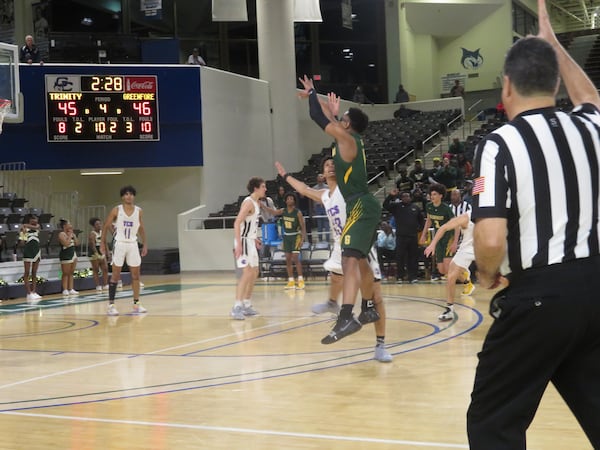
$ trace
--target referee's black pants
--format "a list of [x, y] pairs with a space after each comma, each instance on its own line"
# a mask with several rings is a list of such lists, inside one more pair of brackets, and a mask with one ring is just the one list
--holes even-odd
[[594, 448], [600, 448], [600, 256], [526, 271], [492, 299], [489, 309], [495, 319], [487, 334], [479, 359], [470, 406], [467, 413], [467, 428], [471, 450], [526, 450], [526, 430], [532, 421], [548, 382], [552, 382], [583, 428]]

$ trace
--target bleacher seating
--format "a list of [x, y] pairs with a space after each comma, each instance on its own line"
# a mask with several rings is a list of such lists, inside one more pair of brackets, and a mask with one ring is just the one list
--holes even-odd
[[[372, 121], [363, 135], [367, 160], [367, 173], [370, 180], [383, 172], [388, 179], [391, 175], [391, 171], [395, 170], [395, 163], [403, 156], [416, 149], [422, 149], [424, 141], [437, 133], [447, 133], [448, 124], [461, 112], [454, 110], [424, 112], [416, 111], [409, 117]], [[301, 170], [297, 172], [290, 172], [291, 175], [311, 186], [315, 184], [317, 176], [321, 169], [320, 164], [323, 157], [331, 152], [331, 148], [323, 148], [320, 153], [316, 153], [311, 156]], [[239, 205], [245, 196], [240, 196], [235, 203], [224, 204], [222, 211], [209, 214], [209, 219], [204, 220], [204, 228], [223, 228], [223, 217], [235, 217], [239, 211]], [[284, 182], [278, 177], [274, 180], [266, 180], [267, 196], [275, 197], [279, 186]], [[225, 228], [232, 228], [234, 219], [225, 219]]]

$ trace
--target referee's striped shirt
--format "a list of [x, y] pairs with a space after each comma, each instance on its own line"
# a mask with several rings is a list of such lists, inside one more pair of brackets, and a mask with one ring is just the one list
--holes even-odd
[[471, 210], [471, 205], [467, 202], [462, 200], [459, 204], [455, 205], [451, 203], [450, 202], [450, 206], [455, 217], [458, 217], [463, 214]]
[[502, 274], [516, 273], [531, 268], [540, 267], [599, 254], [599, 205], [600, 113], [594, 105], [584, 104], [574, 109], [570, 114], [558, 111], [554, 107], [526, 111], [484, 138], [477, 147], [475, 158], [475, 177], [473, 189], [473, 218], [499, 217], [507, 219], [508, 237], [507, 256], [500, 269]]

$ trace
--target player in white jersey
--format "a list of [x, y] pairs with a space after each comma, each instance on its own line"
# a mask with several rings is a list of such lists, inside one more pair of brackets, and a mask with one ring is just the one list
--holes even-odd
[[468, 211], [450, 220], [438, 229], [432, 241], [424, 250], [424, 254], [428, 257], [435, 252], [435, 247], [446, 231], [457, 229], [462, 231], [462, 240], [458, 249], [455, 255], [450, 262], [446, 285], [447, 301], [446, 309], [438, 318], [441, 322], [454, 319], [454, 303], [456, 282], [460, 281], [464, 283], [462, 295], [466, 296], [471, 295], [475, 288], [471, 281], [469, 267], [474, 260], [473, 237], [473, 232], [474, 224], [471, 220], [471, 208]]
[[259, 271], [259, 259], [257, 247], [262, 246], [257, 236], [260, 206], [258, 201], [266, 195], [266, 185], [263, 179], [258, 177], [254, 177], [249, 180], [247, 187], [250, 195], [244, 199], [234, 223], [234, 255], [237, 268], [242, 269], [242, 274], [238, 281], [236, 289], [236, 299], [231, 311], [231, 318], [238, 320], [244, 320], [246, 316], [252, 316], [259, 313], [252, 308], [251, 297]]
[[[324, 264], [325, 269], [331, 272], [331, 280], [328, 302], [313, 305], [312, 310], [315, 314], [327, 312], [338, 313], [339, 307], [337, 300], [343, 289], [343, 282], [342, 259], [340, 241], [343, 229], [346, 222], [346, 203], [338, 187], [335, 172], [333, 157], [326, 157], [322, 163], [323, 172], [329, 189], [318, 190], [310, 187], [286, 173], [282, 165], [277, 162], [275, 164], [280, 175], [300, 194], [324, 205], [334, 240], [334, 245], [330, 257]], [[373, 300], [363, 300], [359, 320], [363, 323], [374, 322], [376, 337], [376, 344], [374, 358], [381, 362], [392, 362], [392, 356], [385, 348], [385, 333], [386, 317], [380, 282], [382, 277], [377, 258], [376, 248], [373, 247], [368, 255], [368, 259], [373, 275], [373, 279], [364, 281], [373, 283]]]
[[[122, 188], [120, 192], [122, 203], [111, 210], [104, 224], [101, 237], [100, 249], [103, 255], [107, 255], [106, 235], [113, 232], [113, 222], [115, 226], [114, 233], [114, 245], [112, 259], [112, 273], [109, 285], [109, 305], [107, 314], [116, 317], [119, 313], [114, 304], [117, 286], [120, 279], [121, 270], [124, 263], [127, 262], [131, 274], [133, 295], [133, 313], [144, 313], [148, 311], [139, 303], [140, 287], [140, 274], [141, 258], [147, 254], [147, 243], [141, 208], [134, 204], [136, 192], [135, 188], [129, 185]], [[141, 255], [138, 245], [138, 234], [142, 241]]]

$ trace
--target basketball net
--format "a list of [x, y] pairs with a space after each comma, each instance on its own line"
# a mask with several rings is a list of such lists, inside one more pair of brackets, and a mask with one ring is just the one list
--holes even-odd
[[9, 111], [12, 104], [13, 103], [9, 100], [0, 98], [0, 135], [2, 132], [2, 126], [4, 119], [6, 115]]

